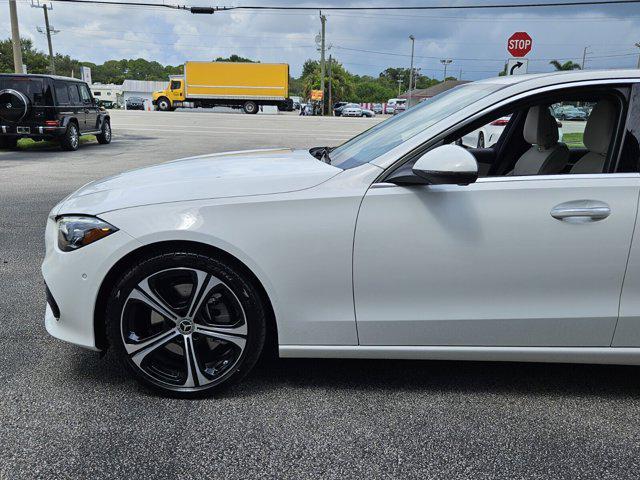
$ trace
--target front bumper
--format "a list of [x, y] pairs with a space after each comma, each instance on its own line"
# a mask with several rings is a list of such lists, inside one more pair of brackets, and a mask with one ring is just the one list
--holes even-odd
[[[41, 268], [43, 276], [50, 294], [45, 313], [45, 325], [48, 333], [57, 338], [86, 348], [97, 350], [94, 326], [94, 308], [102, 282], [113, 265], [122, 257], [140, 245], [135, 239], [121, 230], [81, 249], [70, 252], [62, 252], [57, 245], [57, 226], [54, 218], [48, 218], [45, 236], [46, 254]], [[55, 312], [57, 305], [58, 317]]]

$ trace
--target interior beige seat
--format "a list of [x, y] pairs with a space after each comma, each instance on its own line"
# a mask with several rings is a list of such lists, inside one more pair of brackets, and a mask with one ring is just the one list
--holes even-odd
[[615, 126], [617, 111], [616, 107], [613, 101], [606, 99], [598, 102], [593, 109], [587, 121], [584, 132], [583, 141], [589, 152], [579, 159], [571, 169], [571, 173], [578, 174], [602, 173]]
[[533, 145], [517, 161], [513, 170], [509, 175], [535, 175], [556, 174], [562, 172], [569, 160], [569, 149], [564, 143], [558, 142], [559, 136], [557, 122], [550, 112], [548, 106], [534, 106], [529, 109], [525, 122], [523, 133], [525, 141]]

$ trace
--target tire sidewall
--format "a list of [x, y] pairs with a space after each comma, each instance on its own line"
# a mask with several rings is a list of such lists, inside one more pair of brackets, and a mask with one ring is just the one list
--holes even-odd
[[100, 135], [99, 142], [99, 143], [104, 144], [109, 144], [111, 141], [112, 137], [112, 133], [110, 125], [110, 121], [106, 118], [103, 123]]
[[244, 109], [245, 113], [249, 114], [253, 114], [257, 113], [258, 109], [258, 107], [256, 103], [251, 101], [249, 101], [244, 104]]
[[[253, 367], [259, 358], [264, 346], [266, 331], [266, 323], [265, 314], [260, 295], [253, 285], [243, 275], [219, 260], [198, 253], [182, 252], [178, 253], [159, 253], [127, 270], [116, 282], [107, 302], [106, 313], [106, 332], [109, 346], [139, 382], [155, 390], [172, 396], [185, 397], [202, 396], [225, 389], [241, 380]], [[245, 348], [235, 366], [220, 379], [202, 389], [185, 391], [178, 388], [174, 389], [153, 379], [140, 370], [130, 359], [125, 349], [121, 334], [121, 317], [125, 302], [132, 289], [143, 279], [160, 271], [179, 267], [194, 268], [205, 271], [217, 277], [233, 291], [244, 309], [247, 325], [247, 342]]]

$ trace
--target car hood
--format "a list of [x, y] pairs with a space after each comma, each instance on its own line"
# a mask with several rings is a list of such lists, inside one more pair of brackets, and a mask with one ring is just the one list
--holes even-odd
[[56, 215], [72, 213], [95, 215], [109, 211], [138, 206], [162, 203], [243, 196], [263, 195], [295, 191], [313, 187], [338, 174], [341, 170], [318, 160], [306, 150], [272, 149], [221, 153], [182, 159], [126, 172], [87, 184], [62, 201], [52, 213]]

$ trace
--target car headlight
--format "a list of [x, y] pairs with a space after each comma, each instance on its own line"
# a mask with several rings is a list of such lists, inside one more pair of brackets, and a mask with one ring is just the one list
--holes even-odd
[[58, 233], [58, 245], [61, 250], [67, 252], [75, 250], [101, 239], [117, 231], [117, 228], [96, 217], [80, 216], [64, 216], [57, 219]]

